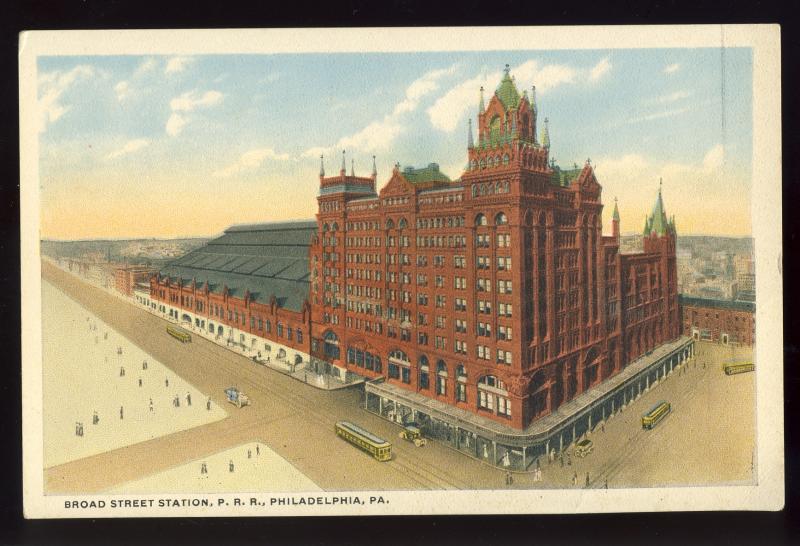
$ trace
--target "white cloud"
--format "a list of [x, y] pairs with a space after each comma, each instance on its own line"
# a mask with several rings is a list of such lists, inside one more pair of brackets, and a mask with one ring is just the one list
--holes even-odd
[[364, 152], [374, 152], [387, 150], [404, 129], [401, 119], [403, 115], [416, 110], [423, 98], [439, 88], [439, 80], [445, 76], [454, 74], [458, 68], [458, 64], [446, 68], [429, 71], [413, 82], [406, 88], [405, 97], [383, 119], [374, 121], [352, 135], [344, 136], [332, 147], [313, 147], [305, 150], [300, 157], [317, 157], [322, 154], [338, 153], [342, 150], [356, 150]]
[[668, 65], [662, 70], [666, 74], [671, 74], [676, 72], [681, 69], [681, 65], [677, 63], [673, 63]]
[[49, 73], [41, 74], [38, 81], [39, 87], [39, 99], [37, 103], [39, 118], [39, 132], [45, 132], [48, 126], [58, 120], [69, 110], [70, 106], [61, 104], [62, 94], [79, 81], [96, 76], [98, 72], [90, 65], [79, 65], [66, 72], [57, 70]]
[[171, 100], [170, 105], [172, 112], [168, 120], [165, 128], [168, 135], [173, 136], [177, 136], [192, 119], [188, 114], [198, 109], [204, 109], [217, 105], [223, 100], [224, 96], [221, 92], [213, 90], [200, 94], [196, 89], [185, 93]]
[[149, 140], [145, 139], [135, 139], [127, 142], [120, 148], [117, 149], [108, 154], [107, 159], [114, 159], [128, 154], [133, 153], [149, 145]]
[[230, 165], [213, 173], [214, 176], [224, 178], [229, 177], [242, 172], [254, 170], [258, 168], [267, 160], [286, 161], [290, 159], [289, 155], [284, 153], [279, 154], [270, 148], [262, 148], [248, 151], [241, 155], [237, 161]]
[[[477, 110], [479, 95], [479, 87], [484, 86], [486, 101], [491, 97], [492, 90], [502, 78], [502, 72], [498, 71], [487, 74], [478, 75], [455, 86], [440, 97], [427, 110], [431, 124], [436, 128], [446, 132], [451, 132], [459, 126], [465, 114], [470, 111]], [[538, 93], [544, 93], [563, 84], [572, 83], [576, 80], [579, 73], [578, 69], [565, 65], [545, 65], [540, 67], [538, 61], [530, 60], [516, 67], [511, 67], [511, 72], [515, 77], [517, 82], [524, 82], [517, 88], [528, 88], [535, 83]]]
[[199, 107], [209, 107], [217, 104], [223, 99], [223, 94], [217, 91], [208, 91], [201, 95], [195, 90], [184, 93], [170, 101], [170, 107], [172, 111], [180, 111], [189, 112], [193, 111]]
[[687, 112], [691, 110], [691, 107], [681, 107], [683, 108], [670, 109], [644, 115], [632, 117], [627, 120], [627, 123], [637, 123], [670, 117], [676, 116]]
[[152, 58], [148, 58], [141, 62], [134, 72], [134, 77], [142, 75], [155, 69], [158, 64], [156, 60]]
[[170, 136], [174, 137], [178, 135], [183, 129], [188, 122], [188, 119], [176, 113], [172, 113], [168, 119], [165, 127], [166, 133]]
[[681, 90], [657, 97], [648, 102], [662, 104], [666, 104], [684, 99], [692, 96], [692, 92], [684, 90]]
[[130, 85], [128, 81], [120, 81], [115, 85], [114, 90], [116, 94], [117, 98], [120, 103], [124, 102], [131, 94], [131, 89]]
[[589, 75], [589, 80], [594, 82], [598, 80], [611, 71], [612, 65], [608, 57], [606, 57], [600, 61], [590, 70]]
[[179, 56], [171, 57], [167, 62], [164, 70], [165, 74], [177, 73], [182, 72], [191, 64], [195, 61], [191, 57]]
[[723, 145], [719, 144], [709, 150], [704, 157], [702, 164], [703, 169], [708, 172], [712, 172], [721, 168], [724, 166], [725, 153]]

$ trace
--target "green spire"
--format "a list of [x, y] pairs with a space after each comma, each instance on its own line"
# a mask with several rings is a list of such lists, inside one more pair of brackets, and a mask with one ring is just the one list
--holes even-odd
[[614, 207], [612, 215], [612, 220], [618, 222], [620, 221], [620, 217], [618, 209], [617, 200], [615, 196], [614, 203]]
[[550, 147], [549, 123], [549, 118], [548, 120], [547, 116], [544, 120], [544, 127], [542, 132], [541, 141], [543, 147], [549, 149]]
[[510, 75], [510, 69], [508, 64], [505, 64], [504, 75], [496, 91], [496, 95], [503, 105], [506, 110], [518, 107], [521, 97], [513, 80]]
[[662, 196], [662, 182], [660, 179], [658, 195], [651, 214], [648, 219], [646, 227], [645, 235], [655, 234], [659, 236], [665, 235], [673, 230], [672, 224], [668, 219], [666, 214]]

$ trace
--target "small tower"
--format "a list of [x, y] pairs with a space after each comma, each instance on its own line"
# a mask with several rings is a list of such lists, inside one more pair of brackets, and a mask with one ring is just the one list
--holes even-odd
[[351, 177], [355, 177], [354, 170], [354, 160], [355, 159], [351, 158], [351, 171], [350, 175]]
[[324, 156], [322, 155], [320, 155], [320, 170], [319, 174], [320, 178], [324, 178], [325, 174], [324, 165]]
[[549, 118], [545, 117], [544, 122], [544, 126], [541, 139], [541, 146], [549, 150], [550, 146], [549, 123]]
[[474, 144], [472, 126], [472, 120], [473, 119], [469, 118], [468, 123], [468, 149], [470, 149], [474, 148]]
[[374, 154], [372, 157], [373, 161], [372, 172], [371, 174], [373, 181], [376, 181], [377, 177], [376, 156]]
[[346, 174], [346, 161], [345, 150], [343, 150], [342, 153], [342, 162], [340, 172], [340, 174], [343, 178]]
[[618, 242], [620, 237], [620, 219], [617, 202], [617, 198], [615, 196], [614, 201], [614, 207], [612, 215], [612, 235]]

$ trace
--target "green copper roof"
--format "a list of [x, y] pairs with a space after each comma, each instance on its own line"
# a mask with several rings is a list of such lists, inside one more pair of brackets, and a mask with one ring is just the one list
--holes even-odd
[[510, 76], [508, 68], [506, 67], [503, 78], [496, 91], [496, 94], [506, 109], [516, 108], [519, 104], [521, 97], [515, 85]]
[[669, 233], [674, 235], [676, 233], [675, 229], [674, 216], [672, 220], [668, 219], [666, 214], [662, 196], [661, 188], [659, 188], [658, 195], [651, 214], [646, 221], [644, 232], [644, 236], [655, 234], [659, 236], [663, 236]]
[[439, 170], [439, 165], [436, 163], [430, 163], [427, 167], [419, 168], [407, 167], [403, 169], [402, 174], [404, 178], [413, 184], [437, 183], [447, 183], [451, 182], [450, 178]]
[[582, 168], [566, 169], [562, 169], [556, 165], [551, 168], [553, 168], [553, 172], [551, 176], [551, 182], [555, 185], [566, 187], [582, 173]]
[[619, 213], [616, 198], [615, 200], [614, 207], [612, 215], [612, 220], [619, 222], [620, 221], [620, 217]]

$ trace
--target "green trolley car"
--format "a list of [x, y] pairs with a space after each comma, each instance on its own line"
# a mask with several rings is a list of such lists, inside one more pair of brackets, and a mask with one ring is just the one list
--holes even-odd
[[166, 330], [168, 334], [177, 339], [183, 343], [191, 342], [191, 334], [183, 329], [172, 326], [167, 326]]
[[731, 364], [724, 366], [724, 371], [726, 375], [732, 375], [754, 371], [754, 363], [750, 362]]
[[391, 449], [391, 444], [385, 440], [375, 435], [348, 421], [338, 421], [335, 426], [335, 431], [337, 436], [347, 441], [362, 450], [366, 452], [379, 461], [388, 461], [392, 458]]
[[653, 406], [650, 411], [642, 416], [642, 428], [648, 430], [653, 428], [659, 422], [671, 412], [671, 406], [668, 402], [662, 401]]

